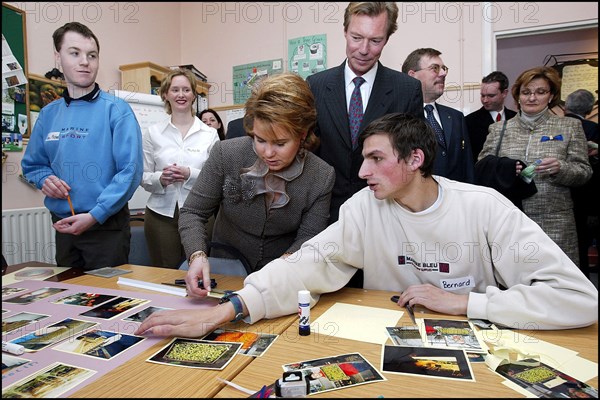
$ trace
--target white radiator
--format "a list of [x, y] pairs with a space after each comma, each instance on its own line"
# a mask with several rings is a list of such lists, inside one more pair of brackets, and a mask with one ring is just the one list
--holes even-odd
[[37, 208], [5, 210], [2, 211], [2, 253], [10, 265], [31, 261], [45, 262], [54, 264], [56, 251], [55, 240], [55, 231], [52, 226], [51, 216], [49, 211], [45, 207]]

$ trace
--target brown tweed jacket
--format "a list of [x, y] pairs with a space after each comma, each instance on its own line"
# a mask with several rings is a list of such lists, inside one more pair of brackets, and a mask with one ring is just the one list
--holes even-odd
[[[254, 195], [251, 188], [245, 187], [240, 178], [240, 170], [252, 166], [257, 158], [252, 146], [253, 139], [249, 137], [240, 137], [216, 143], [196, 182], [180, 212], [179, 227], [182, 242], [188, 257], [194, 252], [200, 250], [207, 251], [207, 239], [206, 224], [210, 216], [218, 209], [218, 214], [215, 221], [212, 240], [235, 247], [244, 255], [254, 269], [258, 269], [268, 262], [287, 252], [293, 252], [299, 249], [302, 243], [322, 231], [328, 224], [331, 193], [336, 175], [333, 168], [311, 152], [307, 152], [303, 172], [296, 178], [286, 183], [286, 191], [291, 199], [284, 207], [272, 209], [267, 213], [264, 194]], [[210, 256], [231, 258], [230, 254], [213, 249]]]
[[[564, 250], [574, 262], [578, 264], [577, 247], [577, 237], [574, 224], [573, 207], [570, 191], [570, 187], [583, 185], [592, 176], [592, 170], [588, 160], [586, 139], [581, 124], [572, 118], [558, 117], [549, 111], [531, 125], [518, 116], [507, 121], [507, 127], [497, 156], [522, 160], [528, 164], [538, 159], [553, 157], [559, 159], [560, 169], [558, 173], [551, 175], [538, 173], [534, 178], [538, 192], [532, 196], [523, 200], [523, 211], [543, 228], [547, 234]], [[479, 161], [489, 154], [494, 155], [503, 123], [495, 123], [489, 127], [489, 134], [479, 155]]]

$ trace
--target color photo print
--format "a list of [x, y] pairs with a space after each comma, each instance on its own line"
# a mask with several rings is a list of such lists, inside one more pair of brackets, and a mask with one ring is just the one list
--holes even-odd
[[25, 305], [30, 304], [66, 290], [68, 289], [54, 288], [47, 287], [43, 288], [37, 289], [31, 292], [26, 293], [20, 296], [14, 297], [3, 301], [7, 303], [11, 303]]
[[121, 314], [149, 302], [150, 300], [121, 297], [119, 297], [111, 301], [102, 304], [90, 310], [80, 314], [82, 316], [103, 319], [109, 320], [115, 318]]
[[172, 308], [168, 308], [152, 306], [150, 306], [142, 310], [123, 319], [125, 321], [142, 322], [152, 314], [155, 312], [166, 310], [172, 310]]
[[217, 329], [204, 337], [203, 340], [207, 340], [221, 342], [240, 342], [242, 345], [239, 354], [243, 355], [259, 357], [263, 355], [275, 340], [279, 336], [272, 334], [256, 333], [244, 331]]
[[496, 368], [496, 372], [539, 398], [598, 398], [598, 393], [597, 389], [537, 360], [531, 359], [522, 360], [517, 363], [509, 363], [501, 365]]
[[341, 355], [304, 361], [283, 365], [284, 371], [294, 371], [301, 370], [304, 377], [308, 377], [309, 381], [309, 394], [341, 389], [352, 386], [388, 380], [383, 376], [359, 353], [350, 353]]
[[2, 319], [2, 335], [7, 334], [17, 330], [18, 329], [30, 324], [35, 323], [51, 316], [50, 315], [33, 313], [27, 312], [21, 312], [19, 313]]
[[148, 362], [185, 367], [207, 369], [221, 370], [225, 368], [237, 353], [241, 347], [242, 343], [211, 342], [211, 341], [178, 338], [174, 338], [172, 341], [148, 359]]
[[82, 293], [78, 293], [72, 294], [54, 301], [51, 303], [58, 304], [73, 305], [77, 306], [94, 307], [107, 301], [115, 298], [115, 296], [92, 293]]
[[468, 320], [429, 319], [423, 319], [426, 341], [426, 346], [446, 348], [464, 349], [470, 352], [487, 354], [487, 347], [481, 344], [474, 329]]
[[413, 347], [384, 345], [382, 356], [381, 371], [389, 373], [415, 375], [426, 377], [471, 381], [475, 381], [473, 373], [467, 356], [464, 350], [454, 349], [445, 349], [429, 347]]
[[96, 373], [95, 371], [79, 367], [57, 362], [7, 387], [2, 389], [2, 398], [55, 398], [59, 397], [66, 392], [74, 388]]
[[10, 341], [10, 343], [18, 344], [24, 346], [26, 352], [31, 352], [38, 351], [72, 337], [90, 329], [98, 324], [97, 323], [68, 318], [40, 329], [34, 332]]
[[96, 329], [82, 334], [70, 340], [61, 343], [53, 348], [55, 350], [92, 357], [104, 360], [109, 360], [120, 354], [146, 339], [143, 337], [99, 329]]

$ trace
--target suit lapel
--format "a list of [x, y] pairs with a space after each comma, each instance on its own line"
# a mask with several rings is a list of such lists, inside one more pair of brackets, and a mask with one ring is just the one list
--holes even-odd
[[337, 67], [334, 73], [330, 77], [329, 81], [325, 84], [325, 103], [332, 117], [332, 120], [337, 130], [345, 144], [350, 147], [352, 146], [351, 142], [347, 108], [346, 105], [346, 97], [344, 85], [344, 69], [345, 63], [342, 63], [342, 65]]
[[361, 126], [361, 130], [372, 121], [381, 116], [387, 113], [392, 98], [391, 94], [393, 91], [393, 86], [389, 81], [386, 69], [379, 63], [377, 72], [367, 107], [363, 119]]
[[482, 107], [481, 109], [482, 117], [487, 123], [492, 124], [495, 122], [496, 122], [492, 117], [490, 113], [486, 109]]

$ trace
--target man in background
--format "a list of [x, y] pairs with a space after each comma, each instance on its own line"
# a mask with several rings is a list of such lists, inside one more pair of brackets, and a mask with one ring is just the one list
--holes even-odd
[[56, 235], [56, 262], [59, 266], [78, 267], [88, 270], [127, 264], [131, 237], [128, 203], [141, 181], [143, 171], [142, 140], [140, 127], [131, 108], [124, 100], [102, 91], [96, 81], [99, 65], [99, 41], [88, 27], [77, 22], [70, 22], [57, 29], [53, 35], [56, 62], [64, 74], [67, 87], [64, 97], [49, 104], [41, 110], [22, 161], [23, 175], [46, 195], [44, 203], [51, 213]]
[[509, 80], [507, 76], [500, 71], [493, 71], [482, 79], [480, 92], [481, 108], [469, 114], [465, 117], [467, 125], [471, 146], [473, 158], [476, 161], [488, 134], [488, 127], [495, 122], [499, 122], [513, 118], [516, 114], [516, 112], [507, 108], [503, 105], [508, 94]]
[[419, 115], [425, 114], [426, 119], [435, 132], [438, 145], [433, 174], [455, 180], [470, 183], [474, 183], [474, 164], [465, 119], [463, 113], [452, 108], [436, 103], [437, 99], [443, 95], [445, 88], [445, 80], [449, 70], [440, 57], [441, 52], [432, 48], [419, 48], [409, 54], [402, 66], [403, 72], [421, 81], [424, 103]]
[[321, 145], [315, 153], [336, 169], [336, 179], [332, 194], [330, 213], [330, 223], [337, 221], [340, 205], [367, 184], [358, 174], [363, 158], [361, 154], [362, 148], [358, 141], [358, 136], [368, 123], [388, 113], [401, 112], [418, 116], [422, 115], [422, 96], [419, 82], [404, 74], [383, 66], [379, 61], [382, 52], [390, 37], [397, 29], [398, 8], [395, 2], [350, 2], [344, 13], [344, 34], [346, 42], [346, 60], [340, 65], [307, 77], [307, 80], [315, 97], [317, 110], [317, 123], [316, 134], [320, 137]]
[[589, 90], [579, 89], [568, 95], [565, 104], [565, 117], [575, 118], [581, 122], [588, 144], [588, 156], [593, 172], [592, 177], [584, 185], [570, 188], [574, 206], [575, 222], [578, 238], [579, 258], [580, 262], [579, 266], [583, 273], [589, 278], [589, 262], [588, 251], [594, 240], [598, 241], [600, 237], [599, 208], [600, 201], [596, 191], [600, 186], [599, 173], [600, 164], [598, 158], [599, 124], [593, 121], [587, 120], [586, 116], [590, 114], [596, 101], [595, 97]]
[[237, 137], [242, 137], [246, 136], [246, 132], [243, 126], [243, 117], [228, 122], [226, 134], [225, 139], [229, 139]]

